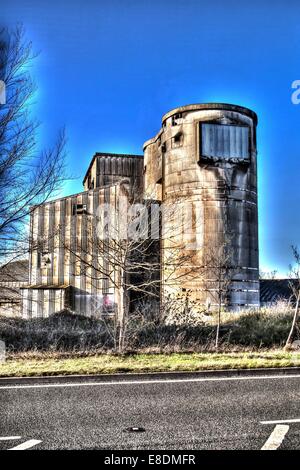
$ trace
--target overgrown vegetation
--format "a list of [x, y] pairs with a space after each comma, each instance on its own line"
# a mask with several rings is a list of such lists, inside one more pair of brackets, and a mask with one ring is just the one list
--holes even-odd
[[[112, 352], [116, 350], [113, 322], [80, 316], [66, 312], [62, 312], [47, 318], [24, 319], [0, 317], [0, 339], [5, 342], [8, 354], [28, 351], [93, 353], [98, 352]], [[146, 319], [140, 315], [131, 316], [126, 328], [126, 341], [124, 352], [189, 352], [214, 351], [216, 323], [217, 317], [204, 315], [194, 324], [156, 322]], [[247, 311], [236, 313], [223, 313], [223, 323], [220, 329], [220, 351], [267, 349], [265, 348], [280, 348], [284, 346], [290, 328], [293, 312], [283, 305], [277, 307], [255, 311]]]

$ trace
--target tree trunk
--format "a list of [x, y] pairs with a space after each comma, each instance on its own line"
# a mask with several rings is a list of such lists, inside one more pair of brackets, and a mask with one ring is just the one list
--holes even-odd
[[217, 325], [216, 335], [215, 346], [216, 350], [218, 350], [219, 342], [220, 323], [221, 321], [221, 304], [219, 304], [218, 308]]
[[128, 320], [129, 310], [129, 296], [126, 287], [122, 287], [120, 290], [120, 315], [119, 319], [118, 342], [118, 351], [121, 355], [124, 351], [125, 342], [126, 330]]
[[293, 320], [291, 328], [285, 345], [285, 348], [287, 348], [291, 345], [293, 336], [295, 331], [299, 314], [300, 298], [300, 290], [299, 290], [296, 303]]
[[124, 326], [124, 289], [120, 287], [120, 299], [119, 312], [118, 331], [118, 350], [119, 354], [122, 354], [123, 350], [123, 346]]
[[223, 299], [222, 292], [221, 277], [221, 273], [219, 273], [219, 280], [218, 287], [219, 291], [218, 300], [218, 307], [217, 326], [215, 344], [215, 349], [218, 350], [219, 342], [220, 324], [221, 320], [221, 316], [222, 300]]

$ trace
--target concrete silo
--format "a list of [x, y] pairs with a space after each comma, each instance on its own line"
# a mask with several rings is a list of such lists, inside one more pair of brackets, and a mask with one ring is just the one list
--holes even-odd
[[[163, 294], [177, 295], [188, 292], [192, 298], [200, 303], [215, 304], [220, 279], [218, 273], [218, 267], [223, 266], [224, 270], [220, 276], [226, 276], [230, 280], [226, 293], [226, 302], [232, 308], [259, 305], [258, 226], [257, 197], [256, 131], [257, 117], [254, 112], [246, 108], [231, 104], [212, 103], [187, 105], [173, 110], [163, 116], [161, 129], [155, 137], [144, 144], [144, 176], [145, 192], [148, 197], [160, 200], [165, 211], [161, 243], [162, 283]], [[175, 256], [172, 262], [172, 256], [176, 251], [180, 253], [181, 261]]]

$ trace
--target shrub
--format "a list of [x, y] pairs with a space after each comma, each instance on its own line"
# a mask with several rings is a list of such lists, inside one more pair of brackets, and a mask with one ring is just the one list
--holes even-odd
[[[40, 351], [89, 352], [97, 351], [102, 352], [115, 349], [115, 333], [113, 321], [86, 317], [65, 312], [61, 312], [46, 318], [25, 319], [0, 317], [0, 339], [5, 341], [8, 352], [22, 352], [36, 350]], [[127, 351], [139, 351], [147, 349], [149, 351], [199, 351], [212, 350], [215, 334], [216, 324], [214, 316], [207, 317], [206, 323], [202, 320], [193, 325], [193, 317], [189, 315], [189, 322], [182, 321], [178, 324], [155, 321], [144, 317], [140, 312], [129, 319], [126, 326], [126, 338], [125, 345]], [[220, 332], [220, 344], [222, 349], [251, 348], [265, 348], [280, 347], [284, 345], [291, 325], [292, 313], [287, 310], [281, 311], [275, 308], [238, 312], [223, 312], [222, 317], [223, 321]]]

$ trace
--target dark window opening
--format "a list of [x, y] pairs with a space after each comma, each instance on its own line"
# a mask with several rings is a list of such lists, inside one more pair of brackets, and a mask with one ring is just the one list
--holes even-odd
[[78, 215], [87, 214], [87, 205], [85, 204], [74, 204], [73, 207], [73, 215]]
[[183, 134], [182, 132], [178, 132], [172, 139], [172, 147], [178, 147], [182, 145], [183, 141]]
[[167, 149], [166, 143], [163, 143], [161, 147], [162, 152], [165, 153]]
[[178, 113], [172, 116], [172, 126], [174, 126], [178, 125], [178, 124], [177, 120], [182, 118], [182, 113]]
[[52, 254], [48, 252], [38, 252], [37, 255], [37, 267], [40, 268], [50, 268], [52, 264]]

